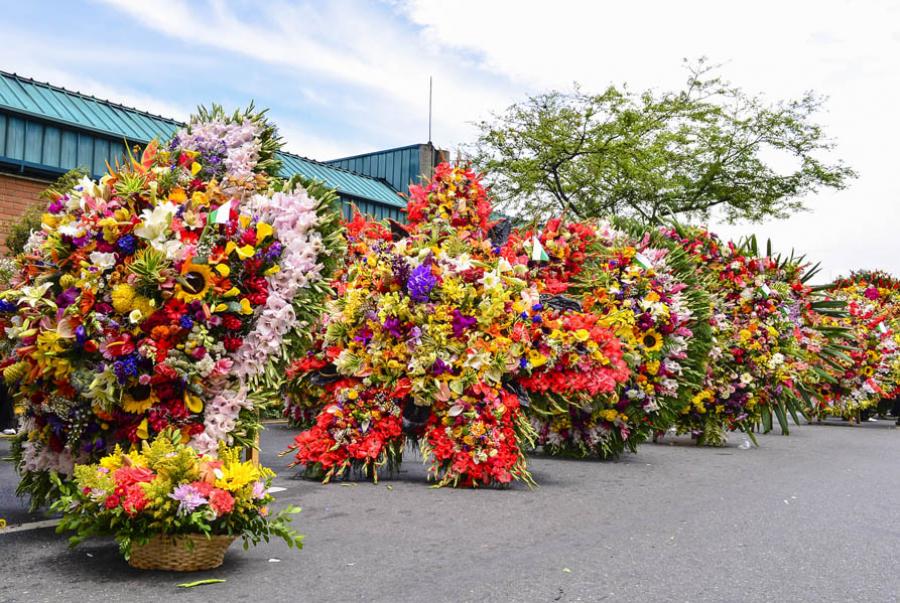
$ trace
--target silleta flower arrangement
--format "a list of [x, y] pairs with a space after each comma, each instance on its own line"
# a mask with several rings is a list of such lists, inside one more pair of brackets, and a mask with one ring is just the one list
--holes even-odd
[[[64, 515], [56, 532], [74, 532], [69, 541], [74, 546], [90, 537], [112, 535], [119, 544], [124, 557], [139, 567], [158, 569], [198, 569], [190, 563], [191, 551], [169, 551], [168, 547], [196, 547], [211, 543], [220, 544], [212, 562], [203, 569], [220, 564], [226, 547], [238, 536], [244, 539], [244, 548], [273, 536], [282, 538], [290, 547], [302, 548], [302, 537], [287, 525], [300, 508], [288, 507], [275, 514], [270, 511], [274, 500], [269, 491], [274, 472], [240, 460], [240, 450], [221, 444], [216, 455], [201, 454], [183, 443], [180, 431], [167, 428], [151, 442], [143, 441], [140, 449], [126, 454], [118, 446], [96, 464], [75, 466], [72, 482], [58, 482], [63, 495], [51, 507]], [[167, 557], [173, 553], [176, 558], [185, 554], [188, 565], [167, 565]]]
[[[284, 391], [284, 415], [292, 426], [306, 429], [313, 426], [327, 396], [325, 386], [334, 380], [334, 373], [326, 375], [319, 372], [327, 369], [340, 351], [337, 347], [325, 347], [325, 338], [329, 313], [323, 313], [312, 329], [312, 343], [301, 357], [294, 359], [287, 369], [287, 382]], [[332, 292], [328, 299], [332, 300], [346, 292], [349, 268], [365, 258], [366, 254], [376, 245], [383, 245], [392, 241], [391, 231], [382, 223], [369, 218], [353, 207], [351, 220], [342, 220], [343, 231], [348, 245], [343, 260], [333, 273]]]
[[586, 384], [606, 384], [592, 373], [621, 362], [618, 341], [589, 316], [578, 318], [565, 309], [545, 307], [537, 290], [527, 279], [527, 266], [513, 265], [500, 254], [501, 236], [489, 219], [492, 208], [476, 173], [442, 163], [429, 184], [411, 188], [406, 228], [395, 224], [392, 242], [377, 236], [362, 237], [353, 243], [364, 245], [326, 319], [327, 329], [320, 352], [294, 365], [297, 378], [316, 381], [326, 397], [314, 426], [297, 437], [293, 447], [297, 462], [327, 480], [356, 468], [376, 478], [379, 467], [396, 468], [407, 438], [418, 439], [432, 478], [440, 485], [478, 485], [530, 479], [523, 454], [534, 434], [521, 406], [529, 400], [521, 381], [530, 378], [535, 389], [541, 374], [551, 389], [566, 386], [570, 391], [587, 370]]
[[775, 415], [784, 433], [788, 430], [786, 414], [803, 412], [805, 399], [814, 391], [818, 376], [810, 360], [821, 354], [837, 354], [835, 344], [821, 329], [825, 315], [842, 312], [829, 301], [817, 299], [805, 283], [814, 273], [805, 269], [802, 258], [782, 258], [771, 253], [760, 254], [754, 238], [738, 243], [721, 243], [717, 236], [703, 229], [689, 228], [666, 228], [661, 231], [690, 253], [700, 269], [709, 272], [708, 286], [713, 293], [713, 344], [705, 385], [682, 410], [675, 425], [680, 432], [692, 432], [703, 445], [723, 445], [726, 431], [739, 430], [749, 434], [760, 424], [768, 431]]
[[58, 191], [20, 259], [21, 275], [2, 296], [2, 310], [11, 314], [9, 333], [16, 347], [4, 364], [4, 378], [24, 407], [24, 421], [14, 452], [22, 480], [20, 488], [37, 505], [51, 494], [50, 470], [71, 476], [74, 464], [98, 458], [118, 444], [135, 445], [173, 427], [201, 453], [216, 452], [219, 442], [249, 444], [253, 439], [257, 418], [256, 406], [281, 386], [284, 365], [308, 343], [308, 327], [317, 317], [342, 240], [333, 195], [316, 184], [278, 178], [278, 133], [262, 114], [251, 109], [228, 116], [218, 107], [201, 113], [166, 145], [150, 144], [136, 157], [96, 181], [85, 178], [74, 188]]
[[822, 381], [818, 399], [813, 412], [822, 415], [835, 415], [855, 419], [860, 411], [876, 407], [880, 400], [895, 397], [900, 391], [900, 337], [897, 323], [900, 318], [900, 282], [882, 271], [860, 271], [838, 279], [830, 286], [828, 292], [833, 298], [846, 304], [848, 311], [847, 316], [830, 321], [831, 328], [845, 329], [849, 335], [848, 349], [842, 356], [823, 359], [831, 362], [820, 362], [821, 368], [832, 378]]
[[[694, 344], [694, 329], [704, 330], [702, 324], [708, 317], [708, 300], [701, 294], [698, 300], [687, 291], [683, 273], [694, 271], [689, 261], [672, 250], [650, 245], [648, 237], [635, 239], [605, 223], [567, 223], [555, 218], [537, 235], [531, 232], [513, 234], [505, 252], [512, 262], [529, 263], [539, 290], [567, 295], [601, 326], [614, 334], [622, 351], [619, 355], [630, 370], [622, 372], [604, 388], [575, 388], [587, 395], [582, 401], [556, 399], [552, 405], [532, 404], [532, 419], [544, 449], [551, 454], [616, 456], [626, 449], [633, 450], [660, 425], [668, 425], [673, 416], [675, 403], [703, 369], [707, 349]], [[548, 256], [548, 262], [533, 262], [538, 247]]]

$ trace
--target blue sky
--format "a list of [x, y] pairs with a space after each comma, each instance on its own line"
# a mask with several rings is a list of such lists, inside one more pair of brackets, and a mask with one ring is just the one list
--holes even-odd
[[[251, 99], [270, 110], [272, 116], [282, 128], [292, 150], [321, 158], [422, 141], [427, 137], [427, 70], [402, 65], [405, 53], [417, 54], [416, 46], [403, 40], [415, 37], [414, 26], [403, 19], [395, 5], [378, 3], [297, 4], [272, 2], [186, 3], [47, 2], [6, 4], [0, 35], [6, 41], [2, 68], [174, 117], [185, 118], [198, 103], [218, 102], [230, 106], [244, 105]], [[375, 31], [380, 42], [360, 48]], [[387, 47], [382, 43], [392, 36], [397, 44]]]
[[847, 191], [818, 193], [807, 200], [812, 211], [787, 220], [751, 225], [712, 225], [728, 237], [754, 232], [783, 249], [792, 247], [823, 263], [825, 279], [857, 267], [884, 268], [900, 275], [900, 256], [895, 233], [900, 222], [900, 184], [895, 175], [900, 123], [895, 117], [900, 99], [900, 4], [890, 0], [830, 0], [789, 2], [770, 0], [742, 3], [699, 0], [616, 3], [587, 0], [523, 1], [459, 0], [340, 0], [336, 2], [189, 0], [5, 1], [0, 28], [0, 68], [182, 120], [200, 103], [218, 102], [233, 108], [252, 100], [269, 109], [292, 151], [321, 160], [426, 140], [428, 75], [435, 77], [434, 142], [453, 151], [474, 137], [473, 123], [529, 94], [581, 82], [587, 91], [627, 81], [633, 89], [673, 89], [684, 81], [681, 59], [705, 56], [723, 65], [722, 74], [749, 91], [763, 93], [770, 99], [796, 98], [810, 88], [829, 97], [827, 109], [818, 119], [839, 144], [837, 154], [862, 175]]

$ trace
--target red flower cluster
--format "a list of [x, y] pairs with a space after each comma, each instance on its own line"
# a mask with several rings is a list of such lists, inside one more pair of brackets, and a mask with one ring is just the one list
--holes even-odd
[[[425, 186], [411, 185], [406, 212], [410, 231], [414, 232], [420, 224], [427, 224], [437, 220], [449, 221], [449, 225], [461, 231], [474, 230], [486, 233], [490, 227], [489, 221], [492, 209], [484, 187], [480, 184], [481, 176], [470, 169], [460, 171], [450, 163], [442, 163], [437, 166], [432, 180]], [[467, 195], [465, 203], [455, 202], [462, 191]]]
[[402, 445], [402, 428], [399, 408], [384, 390], [363, 388], [355, 379], [343, 379], [328, 387], [334, 401], [319, 414], [313, 427], [299, 434], [289, 449], [296, 451], [296, 460], [291, 466], [302, 464], [322, 470], [326, 482], [333, 477], [340, 477], [352, 464], [360, 464], [377, 479], [377, 468], [387, 463], [390, 469], [395, 459], [398, 459]]
[[624, 360], [620, 340], [608, 329], [598, 324], [599, 318], [592, 314], [546, 310], [541, 313], [542, 322], [532, 323], [530, 336], [533, 347], [543, 355], [551, 356], [551, 341], [555, 347], [561, 346], [558, 360], [551, 364], [543, 365], [529, 375], [519, 379], [522, 385], [531, 392], [543, 393], [550, 392], [562, 395], [579, 395], [586, 394], [591, 397], [615, 391], [618, 385], [628, 378], [629, 370]]
[[588, 246], [597, 238], [597, 231], [591, 224], [576, 222], [563, 222], [559, 217], [548, 221], [545, 227], [538, 235], [529, 230], [523, 233], [513, 232], [500, 253], [512, 264], [532, 264], [528, 251], [536, 235], [550, 260], [537, 266], [539, 277], [535, 281], [541, 291], [553, 294], [563, 293], [568, 290], [571, 280], [582, 271], [587, 255]]
[[437, 401], [433, 407], [433, 413], [426, 424], [426, 439], [423, 443], [429, 453], [433, 455], [434, 461], [429, 470], [440, 485], [450, 484], [469, 487], [495, 482], [508, 484], [514, 477], [526, 481], [530, 480], [525, 467], [524, 455], [517, 443], [517, 425], [523, 418], [518, 397], [504, 390], [495, 390], [484, 385], [468, 395], [450, 401]]
[[113, 475], [116, 486], [114, 493], [105, 499], [105, 508], [112, 509], [120, 505], [128, 515], [132, 517], [141, 512], [148, 503], [142, 484], [151, 482], [156, 476], [154, 472], [146, 468], [130, 467], [123, 467], [116, 470]]

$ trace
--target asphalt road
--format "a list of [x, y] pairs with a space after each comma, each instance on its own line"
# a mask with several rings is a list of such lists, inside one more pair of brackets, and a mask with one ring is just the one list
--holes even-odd
[[[275, 454], [291, 440], [290, 430], [272, 426], [263, 438], [263, 462], [279, 470], [280, 499], [303, 506], [297, 525], [306, 536], [306, 547], [297, 553], [278, 542], [244, 551], [235, 543], [218, 570], [188, 575], [131, 570], [118, 556], [114, 542], [100, 540], [69, 551], [63, 538], [46, 529], [0, 535], [0, 601], [287, 601], [735, 601], [896, 601], [900, 595], [900, 471], [900, 431], [883, 422], [856, 427], [825, 425], [797, 427], [790, 437], [762, 436], [760, 449], [741, 450], [739, 433], [725, 449], [697, 449], [684, 440], [647, 446], [617, 462], [576, 461], [534, 456], [530, 463], [539, 487], [476, 491], [428, 488], [418, 459], [408, 459], [401, 474], [391, 481], [327, 485], [296, 479]], [[8, 464], [0, 470], [0, 517], [23, 517], [9, 496], [14, 484]], [[221, 577], [227, 582], [179, 590], [178, 582]], [[5, 456], [9, 444], [0, 441], [0, 457]]]

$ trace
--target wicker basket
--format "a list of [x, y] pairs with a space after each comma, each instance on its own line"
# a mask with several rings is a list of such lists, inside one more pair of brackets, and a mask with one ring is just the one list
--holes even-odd
[[155, 536], [144, 545], [133, 543], [129, 563], [133, 568], [174, 571], [197, 571], [213, 569], [220, 566], [223, 562], [225, 552], [234, 540], [235, 536], [221, 535], [213, 535], [208, 538], [201, 534], [188, 534], [176, 536]]

